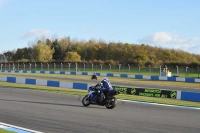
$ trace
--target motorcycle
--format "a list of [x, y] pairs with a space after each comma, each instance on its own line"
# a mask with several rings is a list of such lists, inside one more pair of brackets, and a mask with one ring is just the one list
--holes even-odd
[[[107, 109], [112, 109], [117, 105], [117, 101], [115, 97], [113, 96], [116, 95], [120, 94], [120, 91], [114, 90], [109, 90], [106, 94], [106, 96], [102, 91], [98, 90], [98, 87], [92, 86], [91, 85], [88, 89], [88, 93], [90, 94], [87, 94], [87, 95], [83, 97], [82, 102], [83, 105], [85, 106], [89, 106], [91, 104], [95, 105], [106, 106]], [[93, 94], [94, 94], [94, 98], [95, 99], [91, 100], [90, 95]]]
[[91, 78], [91, 80], [96, 79], [97, 81], [97, 76], [96, 75], [92, 75]]

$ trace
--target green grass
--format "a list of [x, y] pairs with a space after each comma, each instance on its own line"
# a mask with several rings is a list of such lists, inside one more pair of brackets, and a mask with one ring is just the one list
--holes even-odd
[[13, 132], [5, 130], [0, 128], [0, 133], [15, 133], [17, 132]]

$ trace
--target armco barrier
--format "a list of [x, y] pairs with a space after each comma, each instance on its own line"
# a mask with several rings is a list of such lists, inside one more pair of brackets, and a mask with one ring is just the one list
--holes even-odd
[[165, 98], [180, 99], [180, 95], [181, 93], [180, 91], [164, 90], [160, 89], [156, 89], [140, 88], [129, 88], [125, 87], [113, 86], [113, 87], [115, 90], [119, 90], [122, 94], [135, 95], [141, 96], [154, 97], [161, 98]]
[[185, 100], [190, 101], [200, 102], [200, 93], [196, 92], [181, 92], [181, 100]]
[[[183, 100], [191, 101], [200, 102], [200, 93], [198, 92], [189, 92], [173, 91], [167, 90], [153, 89], [135, 88], [120, 87], [114, 86], [114, 88], [120, 90], [122, 93], [127, 94], [138, 95], [142, 96], [161, 97], [178, 99]], [[71, 82], [63, 82], [48, 80], [31, 79], [27, 78], [18, 78], [14, 77], [0, 76], [0, 81], [15, 83], [27, 84], [38, 85], [48, 86], [55, 87], [69, 88], [78, 89], [87, 90], [88, 87], [94, 85], [94, 84], [81, 83]]]
[[[139, 75], [123, 74], [106, 73], [96, 73], [98, 77], [99, 76], [115, 77], [130, 78], [141, 79], [158, 80], [174, 81], [187, 82], [196, 82], [200, 83], [200, 79], [192, 78], [186, 78], [174, 77], [158, 76], [153, 76]], [[27, 70], [21, 71], [17, 71], [4, 70], [0, 71], [0, 72], [4, 73], [2, 72], [17, 73], [32, 73], [49, 74], [61, 74], [78, 75], [91, 75], [94, 73], [92, 72], [73, 72], [57, 71], [25, 71]]]
[[36, 85], [48, 86], [55, 87], [69, 88], [78, 89], [87, 90], [88, 87], [94, 85], [94, 84], [81, 83], [71, 82], [62, 82], [58, 81], [46, 80], [33, 79], [27, 78], [18, 78], [14, 77], [0, 76], [0, 81], [8, 82], [13, 83], [27, 84]]

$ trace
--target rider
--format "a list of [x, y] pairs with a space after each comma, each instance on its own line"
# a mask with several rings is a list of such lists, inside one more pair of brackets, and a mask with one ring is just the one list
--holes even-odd
[[108, 79], [107, 77], [104, 77], [101, 82], [103, 86], [104, 87], [99, 90], [102, 90], [105, 94], [106, 92], [107, 94], [108, 90], [113, 89], [112, 86], [112, 85]]
[[[107, 94], [108, 90], [114, 89], [112, 88], [112, 84], [110, 82], [107, 77], [104, 77], [101, 82], [96, 85], [95, 87], [99, 86], [101, 84], [103, 86], [103, 88], [100, 88], [97, 90], [102, 91], [105, 96]], [[92, 98], [94, 98], [94, 95], [92, 95]], [[92, 100], [93, 100], [93, 99]]]
[[93, 79], [97, 77], [96, 73], [93, 73], [92, 77]]

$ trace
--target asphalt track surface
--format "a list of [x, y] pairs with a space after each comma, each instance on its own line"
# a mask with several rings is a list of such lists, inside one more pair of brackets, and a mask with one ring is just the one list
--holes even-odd
[[[113, 82], [112, 80], [112, 85], [125, 87], [134, 87], [149, 88], [162, 89], [178, 91], [185, 91], [196, 92], [200, 92], [200, 88], [181, 87], [179, 86], [169, 86], [163, 85], [153, 84], [153, 81], [152, 84], [146, 84], [134, 83], [134, 79], [133, 82]], [[96, 82], [96, 80], [92, 80], [91, 81], [90, 76], [84, 76], [86, 77], [85, 79], [81, 78], [75, 78], [67, 77], [67, 74], [65, 78], [61, 77], [46, 76], [48, 75], [42, 76], [32, 75], [31, 74], [31, 78], [36, 78], [36, 79], [38, 78], [47, 80], [45, 79], [47, 79], [59, 81], [60, 80], [71, 80], [75, 82], [84, 82], [86, 83], [91, 82], [89, 83], [94, 82], [92, 83], [96, 84], [98, 83], [98, 79]], [[20, 74], [18, 74], [18, 76], [30, 76], [30, 75]], [[13, 74], [9, 73], [9, 76]], [[107, 77], [111, 79], [113, 77]], [[17, 77], [17, 75], [16, 75], [12, 75], [15, 76]], [[196, 84], [199, 84], [200, 85], [199, 83], [194, 83]], [[191, 83], [191, 84], [195, 84], [193, 83]], [[26, 77], [29, 78], [30, 78], [30, 77]], [[143, 80], [145, 79], [140, 79]], [[162, 81], [157, 81], [160, 82]], [[176, 81], [171, 81], [174, 82]], [[72, 74], [71, 76], [73, 76]], [[163, 82], [165, 82], [164, 80]]]
[[92, 132], [99, 133], [168, 133], [200, 133], [200, 110], [183, 108], [162, 106], [146, 104], [118, 101], [116, 108], [112, 109], [107, 109], [103, 106], [92, 105], [88, 107], [82, 106], [81, 101], [82, 97], [77, 96], [60, 94], [45, 92], [31, 90], [11, 88], [0, 87], [0, 122], [6, 123], [22, 127], [47, 133], [94, 133]]

